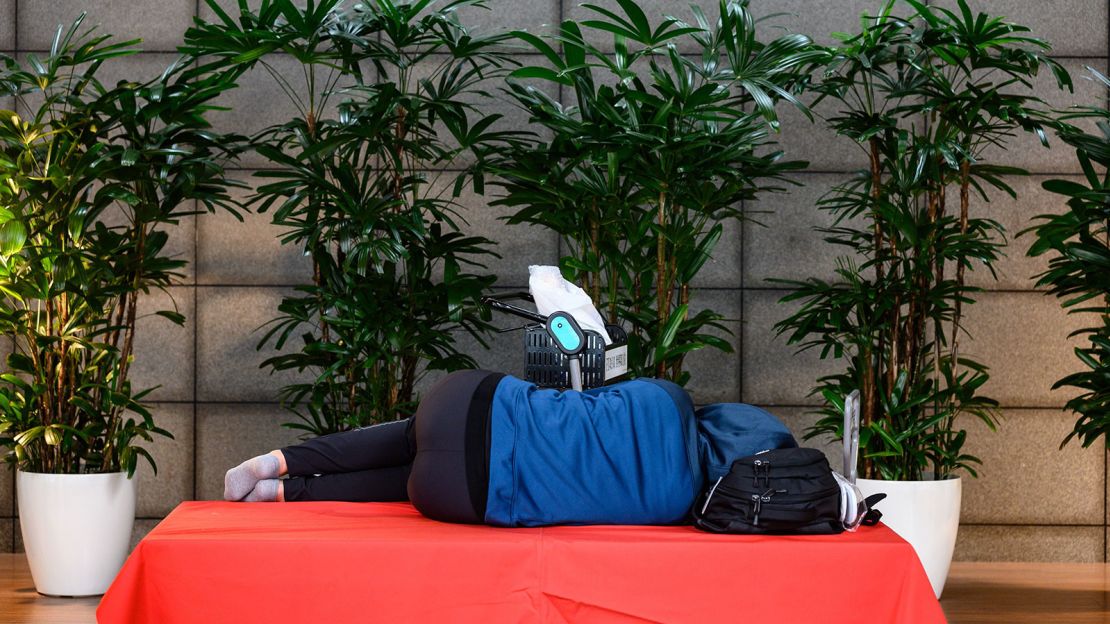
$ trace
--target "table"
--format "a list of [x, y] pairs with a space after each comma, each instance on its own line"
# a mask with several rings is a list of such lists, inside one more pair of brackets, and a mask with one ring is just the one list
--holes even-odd
[[944, 622], [944, 616], [912, 547], [882, 525], [835, 536], [733, 536], [706, 534], [688, 526], [595, 526], [512, 529], [446, 524], [424, 518], [407, 503], [252, 503], [190, 502], [181, 504], [136, 547], [96, 611], [100, 624], [152, 622], [171, 624], [182, 622], [280, 622], [593, 623], [822, 622], [897, 622], [904, 624]]

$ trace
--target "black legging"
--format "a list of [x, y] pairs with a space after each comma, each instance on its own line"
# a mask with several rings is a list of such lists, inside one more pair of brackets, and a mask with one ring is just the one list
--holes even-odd
[[313, 501], [330, 500], [354, 502], [407, 500], [406, 486], [415, 453], [415, 442], [412, 438], [412, 420], [407, 419], [345, 432], [322, 436], [282, 450], [287, 462], [289, 478], [284, 482], [285, 500], [290, 501]]
[[494, 390], [503, 375], [484, 371], [460, 371], [446, 376], [426, 393], [413, 418], [319, 437], [281, 450], [286, 460], [289, 478], [284, 483], [285, 501], [316, 501], [381, 502], [410, 500], [426, 517], [449, 522], [480, 523], [484, 520], [488, 481], [489, 412]]

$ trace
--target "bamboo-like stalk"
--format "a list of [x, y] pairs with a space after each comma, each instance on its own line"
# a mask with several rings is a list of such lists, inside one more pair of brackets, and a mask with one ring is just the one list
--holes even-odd
[[[44, 370], [46, 377], [43, 385], [46, 393], [43, 400], [44, 405], [43, 424], [48, 426], [53, 423], [56, 417], [55, 408], [56, 404], [55, 387], [50, 376], [56, 364], [55, 360], [56, 354], [52, 351], [47, 354], [47, 366]], [[54, 308], [55, 304], [52, 298], [48, 298], [45, 302], [46, 327], [47, 335], [52, 339], [56, 337]], [[32, 344], [30, 348], [38, 348]]]
[[[72, 385], [67, 384], [69, 349], [69, 345], [65, 332], [69, 320], [68, 297], [66, 293], [62, 293], [58, 312], [58, 327], [57, 336], [59, 341], [58, 346], [59, 355], [56, 370], [57, 396], [57, 417], [59, 423], [70, 425], [74, 424], [68, 413], [72, 408], [71, 400], [74, 389]], [[60, 445], [54, 445], [56, 457], [61, 467], [66, 463]]]
[[387, 395], [388, 399], [384, 408], [384, 413], [380, 415], [383, 418], [392, 411], [393, 406], [397, 405], [399, 401], [400, 389], [397, 379], [397, 367], [392, 361], [386, 365], [386, 373], [384, 378], [387, 386]]
[[[326, 249], [326, 244], [315, 243], [315, 249], [310, 254], [312, 258], [312, 282], [316, 290], [316, 308], [317, 320], [320, 324], [320, 340], [326, 344], [332, 342], [331, 329], [327, 320], [327, 301], [324, 295], [323, 287], [324, 283], [323, 276], [320, 266], [320, 248]], [[310, 139], [315, 140], [317, 127], [316, 112], [311, 103], [304, 116], [305, 127], [309, 134]], [[311, 206], [315, 201], [311, 192], [307, 201]], [[315, 91], [310, 85], [309, 91], [310, 99], [314, 97]]]
[[[958, 295], [955, 302], [951, 332], [951, 358], [954, 366], [959, 353], [959, 334], [962, 318], [962, 300], [965, 283], [965, 275], [966, 263], [962, 261], [957, 263], [956, 276]], [[961, 237], [966, 237], [969, 225], [970, 179], [970, 161], [964, 160], [960, 167], [960, 229]]]
[[[945, 274], [945, 260], [941, 252], [940, 246], [942, 242], [941, 231], [937, 229], [946, 212], [946, 206], [938, 201], [934, 211], [929, 216], [930, 222], [933, 232], [929, 248], [929, 252], [933, 258], [934, 270], [934, 279], [933, 288], [938, 288], [943, 283]], [[933, 372], [935, 383], [939, 385], [941, 381], [941, 375], [940, 368], [942, 356], [943, 328], [940, 319], [934, 318], [933, 322], [934, 328], [934, 341]], [[943, 179], [939, 186], [944, 187]]]
[[[675, 358], [671, 366], [671, 381], [678, 381], [682, 373], [684, 361], [684, 356], [680, 355]], [[688, 306], [689, 302], [689, 284], [683, 283], [680, 288], [680, 306]], [[688, 307], [683, 314], [683, 322], [689, 317]]]
[[[667, 272], [668, 265], [666, 255], [666, 239], [664, 233], [667, 222], [667, 205], [668, 197], [665, 187], [660, 193], [658, 201], [657, 223], [660, 229], [657, 235], [656, 258], [656, 288], [657, 308], [656, 312], [658, 325], [657, 334], [657, 339], [661, 337], [670, 317], [670, 293], [666, 291], [668, 279]], [[656, 377], [664, 378], [666, 371], [665, 363], [661, 361], [655, 361]]]
[[[873, 136], [869, 141], [869, 164], [871, 179], [871, 193], [873, 222], [873, 246], [876, 256], [876, 284], [881, 286], [885, 277], [884, 265], [881, 256], [884, 245], [884, 235], [878, 209], [882, 195], [882, 166], [879, 140]], [[860, 353], [861, 379], [860, 397], [861, 429], [867, 429], [878, 417], [878, 390], [876, 386], [876, 363], [874, 350], [870, 345], [862, 348]], [[862, 474], [873, 477], [873, 464], [865, 457], [863, 461]], [[880, 335], [878, 350], [880, 359], [883, 347], [883, 340]]]
[[632, 308], [634, 316], [638, 316], [642, 310], [641, 303], [641, 299], [643, 288], [641, 276], [637, 273], [634, 277], [632, 290], [633, 302]]
[[353, 414], [357, 412], [358, 407], [356, 390], [358, 382], [357, 375], [357, 368], [354, 362], [348, 363], [346, 379], [348, 385], [347, 408], [349, 413]]
[[[369, 383], [375, 399], [374, 404], [368, 407], [375, 409], [381, 404], [380, 388], [381, 380], [386, 378], [389, 373], [385, 367], [385, 363], [380, 360], [376, 360], [371, 364]], [[372, 414], [372, 416], [377, 417], [377, 414]]]
[[[134, 336], [137, 317], [137, 293], [142, 281], [141, 270], [137, 269], [131, 277], [131, 291], [125, 294], [120, 304], [123, 321], [119, 329], [123, 342], [118, 352], [119, 363], [117, 373], [115, 392], [122, 392], [128, 375], [131, 356], [134, 346]], [[113, 433], [118, 426], [122, 413], [121, 408], [115, 407], [109, 416], [106, 432], [105, 449], [103, 453], [101, 471], [107, 471], [112, 469], [111, 461], [114, 454], [114, 444]], [[148, 233], [144, 225], [136, 223], [134, 232], [137, 240], [135, 251], [137, 261], [142, 258], [146, 248], [145, 244]], [[147, 189], [135, 189], [137, 193], [145, 196], [147, 200], [151, 200], [149, 192], [142, 192]]]
[[599, 217], [596, 198], [592, 202], [592, 208], [590, 216], [590, 242], [595, 264], [595, 270], [591, 272], [592, 283], [590, 292], [592, 300], [595, 305], [599, 304], [601, 293], [601, 279], [600, 268], [601, 256], [599, 247], [600, 229]]
[[[411, 354], [404, 353], [399, 354], [400, 366], [393, 366], [387, 379], [390, 397], [383, 419], [394, 419], [398, 418], [397, 407], [400, 403], [410, 401], [413, 390], [416, 362], [416, 358]], [[410, 163], [414, 163], [416, 156], [404, 150], [404, 143], [409, 131], [408, 121], [409, 109], [400, 106], [397, 111], [397, 119], [395, 133], [396, 143], [395, 147], [398, 158], [397, 168], [393, 171], [397, 190], [398, 208], [402, 207], [402, 186], [405, 175], [409, 173], [405, 168], [407, 155]], [[416, 277], [414, 267], [406, 265], [405, 273], [408, 311], [412, 313], [416, 309], [414, 281]], [[407, 71], [401, 81], [403, 91], [408, 89]], [[405, 206], [405, 210], [414, 210], [416, 195], [418, 191], [413, 188], [413, 206]]]
[[65, 384], [68, 344], [65, 334], [68, 317], [67, 294], [63, 292], [58, 300], [56, 328], [54, 335], [57, 342], [58, 360], [54, 370], [56, 388], [55, 397], [57, 403], [55, 409], [58, 423], [66, 423], [65, 415], [70, 389]]
[[617, 297], [618, 285], [618, 277], [617, 272], [614, 268], [610, 266], [607, 272], [609, 290], [608, 297], [608, 316], [610, 324], [617, 324], [619, 320], [618, 313]]
[[[317, 310], [322, 342], [330, 344], [330, 329], [326, 317], [327, 303], [323, 293], [323, 278], [318, 257], [321, 244], [317, 242], [314, 250], [309, 251], [312, 258], [313, 276], [313, 283], [316, 289]], [[315, 111], [310, 106], [305, 116], [306, 129], [311, 140], [315, 140], [317, 136], [318, 123]], [[313, 197], [311, 193], [306, 200], [310, 206], [314, 203]], [[311, 97], [314, 90], [310, 88], [309, 93]]]
[[[399, 395], [400, 402], [406, 404], [410, 403], [413, 399], [415, 388], [415, 382], [418, 362], [419, 358], [414, 355], [408, 354], [403, 356], [402, 363], [401, 388]], [[395, 419], [401, 416], [397, 407], [398, 403], [391, 404], [392, 417]]]
[[[955, 375], [958, 367], [959, 349], [959, 336], [962, 320], [962, 299], [964, 291], [966, 262], [962, 259], [957, 262], [956, 274], [957, 294], [951, 325], [950, 364]], [[961, 237], [966, 237], [969, 225], [970, 183], [970, 161], [965, 159], [960, 165], [960, 216], [959, 220]], [[952, 409], [946, 419], [944, 425], [944, 435], [949, 445], [952, 441], [954, 436], [953, 428], [956, 416], [956, 410]]]
[[890, 353], [887, 359], [885, 381], [885, 392], [892, 392], [901, 366], [902, 342], [904, 334], [902, 326], [902, 309], [903, 303], [899, 275], [900, 266], [898, 254], [899, 252], [896, 235], [890, 234], [889, 239], [889, 249], [892, 261], [887, 277], [891, 284], [895, 284], [894, 303], [890, 311], [891, 318], [889, 343]]

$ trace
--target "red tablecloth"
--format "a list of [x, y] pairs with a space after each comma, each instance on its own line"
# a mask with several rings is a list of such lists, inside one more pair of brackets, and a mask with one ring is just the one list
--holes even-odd
[[201, 622], [208, 623], [354, 622], [467, 624], [595, 622], [599, 623], [758, 622], [777, 623], [944, 623], [944, 617], [912, 547], [882, 525], [839, 536], [771, 537], [709, 535], [688, 527], [607, 526], [512, 529], [444, 524], [423, 518], [408, 504], [297, 503], [261, 504], [191, 502], [180, 505], [138, 545], [97, 609], [100, 624]]

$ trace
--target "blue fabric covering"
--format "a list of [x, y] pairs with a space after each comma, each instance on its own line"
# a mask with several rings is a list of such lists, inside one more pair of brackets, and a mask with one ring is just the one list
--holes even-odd
[[690, 398], [674, 384], [652, 380], [634, 380], [583, 392], [545, 390], [513, 377], [503, 378], [495, 393], [490, 422], [490, 478], [485, 521], [496, 526], [540, 526], [558, 524], [668, 524], [683, 521], [702, 485], [695, 420]]
[[696, 411], [698, 432], [699, 460], [705, 471], [705, 475], [710, 483], [727, 473], [733, 461], [765, 450], [798, 447], [796, 441], [786, 426], [773, 415], [762, 409], [747, 404], [725, 403], [706, 406]]
[[485, 522], [499, 526], [541, 526], [557, 524], [668, 524], [683, 521], [707, 478], [711, 482], [726, 473], [734, 460], [768, 449], [797, 447], [794, 437], [778, 419], [764, 410], [744, 404], [714, 404], [694, 411], [689, 395], [674, 383], [644, 378], [579, 393], [537, 388], [534, 384], [506, 376], [498, 385], [491, 407], [489, 485]]

